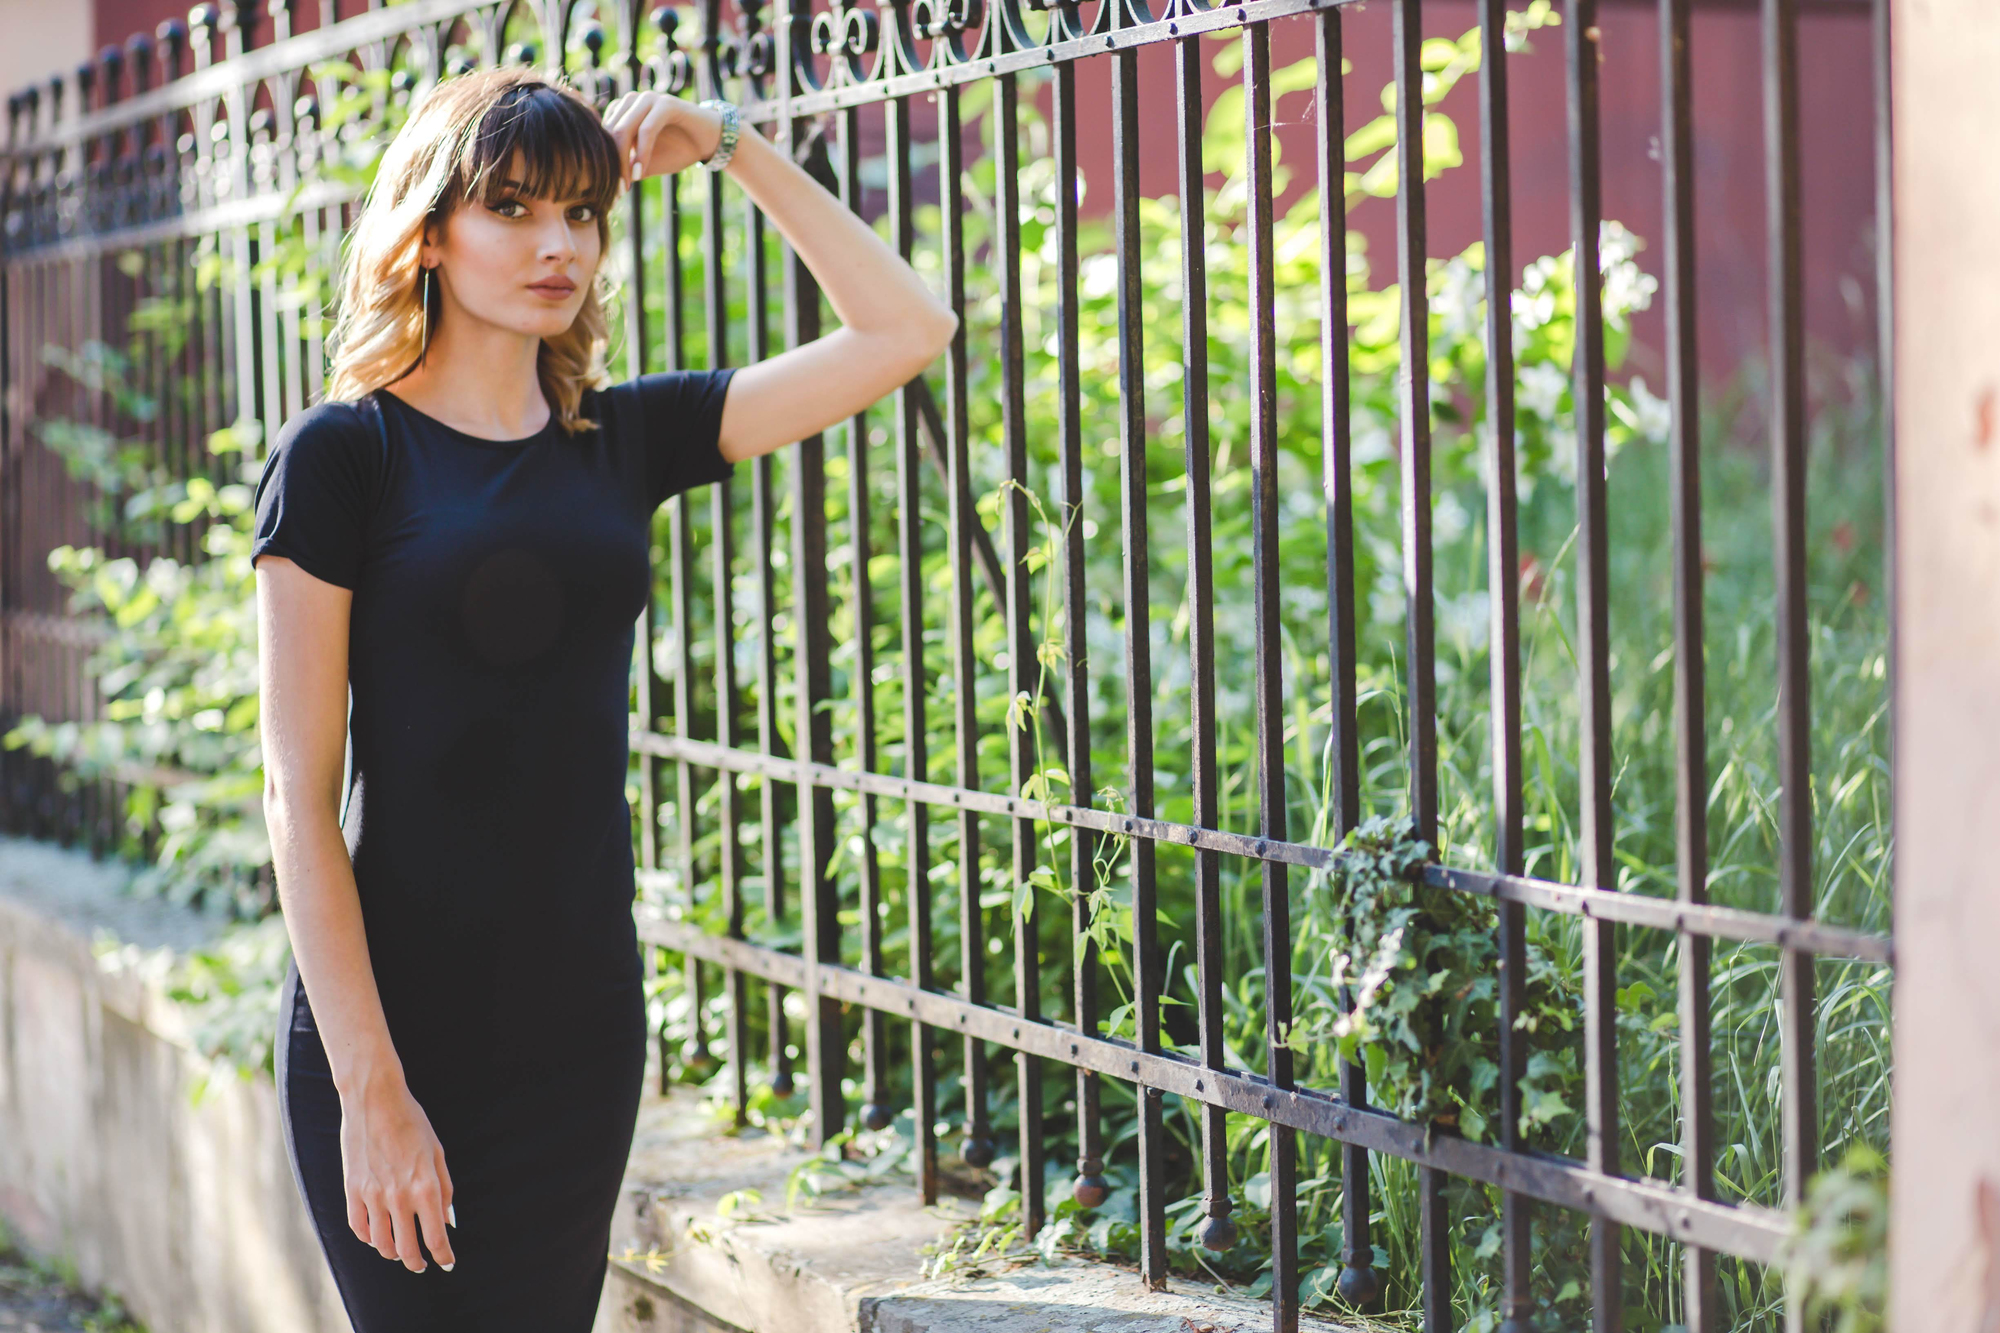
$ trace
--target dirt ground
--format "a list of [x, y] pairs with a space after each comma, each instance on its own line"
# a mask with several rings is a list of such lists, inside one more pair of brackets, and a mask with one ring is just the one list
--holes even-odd
[[0, 1333], [144, 1333], [129, 1320], [115, 1296], [95, 1301], [75, 1290], [61, 1274], [22, 1255], [0, 1231]]

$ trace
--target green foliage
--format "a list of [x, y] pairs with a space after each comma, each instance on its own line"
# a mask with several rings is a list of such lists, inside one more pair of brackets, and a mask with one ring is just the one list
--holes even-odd
[[[125, 853], [149, 862], [138, 878], [138, 891], [225, 908], [249, 922], [277, 907], [262, 805], [251, 499], [259, 471], [264, 426], [247, 417], [203, 437], [203, 449], [184, 478], [167, 464], [179, 445], [162, 450], [151, 438], [169, 401], [177, 424], [189, 421], [206, 387], [196, 376], [169, 378], [157, 392], [144, 389], [143, 366], [173, 363], [195, 328], [198, 306], [244, 278], [210, 235], [191, 253], [183, 279], [154, 281], [129, 318], [124, 343], [44, 348], [42, 359], [72, 380], [80, 402], [94, 406], [84, 417], [41, 416], [33, 430], [85, 487], [85, 516], [94, 529], [132, 549], [190, 552], [191, 558], [110, 556], [104, 548], [61, 546], [48, 553], [48, 566], [71, 591], [70, 613], [106, 635], [83, 665], [102, 699], [101, 717], [89, 722], [52, 722], [34, 714], [21, 719], [0, 742], [58, 762], [71, 782], [108, 778], [126, 784]], [[321, 116], [328, 147], [292, 194], [272, 245], [246, 276], [280, 292], [280, 304], [316, 318], [328, 287], [329, 248], [312, 249], [293, 210], [308, 187], [330, 184], [365, 190], [388, 140], [408, 112], [404, 100], [391, 95], [390, 74], [333, 62], [313, 70], [329, 98]], [[246, 1065], [268, 1064], [268, 1041], [227, 1013], [210, 1025], [228, 1049]], [[121, 254], [118, 267], [137, 278], [162, 262], [164, 250]], [[208, 987], [203, 965], [195, 963], [188, 986]]]
[[1823, 1171], [1810, 1184], [1797, 1218], [1797, 1231], [1784, 1256], [1788, 1281], [1807, 1311], [1809, 1325], [1833, 1333], [1878, 1333], [1887, 1326], [1888, 1276], [1889, 1189], [1887, 1160], [1869, 1146], [1852, 1145], [1839, 1164]]
[[233, 1066], [242, 1074], [273, 1073], [273, 1040], [280, 1029], [278, 1000], [290, 961], [290, 942], [281, 916], [273, 915], [228, 931], [212, 945], [183, 956], [170, 979], [169, 995], [190, 1013], [195, 1047], [225, 1069]]
[[[1024, 691], [1009, 686], [1002, 610], [975, 576], [973, 679], [954, 680], [945, 495], [929, 474], [917, 478], [919, 663], [924, 699], [905, 699], [892, 411], [869, 414], [871, 524], [859, 575], [831, 542], [836, 754], [861, 740], [857, 643], [871, 633], [878, 768], [956, 782], [955, 690], [975, 697], [975, 734], [964, 739], [978, 785], [1011, 775], [1010, 742], [1031, 743], [1032, 770], [1018, 793], [1119, 811], [1129, 806], [1119, 425], [1122, 322], [1137, 329], [1145, 447], [1132, 507], [1152, 540], [1141, 573], [1151, 591], [1156, 809], [1161, 819], [1193, 823], [1181, 214], [1174, 198], [1139, 200], [1136, 302], [1121, 317], [1115, 238], [1102, 219], [1080, 228], [1081, 284], [1064, 295], [1056, 235], [1057, 181], [1045, 127], [1024, 94], [1019, 318], [1029, 475], [1023, 496], [1004, 473], [992, 154], [967, 173], [967, 394], [974, 509], [1002, 539], [1004, 507], [1025, 499], [1037, 668]], [[1441, 1132], [1497, 1136], [1492, 911], [1483, 899], [1429, 892], [1401, 875], [1415, 857], [1486, 869], [1492, 845], [1484, 393], [1486, 257], [1479, 246], [1428, 262], [1440, 820], [1421, 858], [1393, 824], [1408, 786], [1398, 438], [1400, 294], [1348, 232], [1349, 353], [1362, 815], [1348, 869], [1293, 885], [1294, 1052], [1302, 1083], [1329, 1086], [1343, 1054], [1359, 1055], [1377, 1098]], [[152, 882], [249, 915], [270, 907], [261, 814], [245, 493], [254, 427], [212, 437], [207, 477], [177, 491], [114, 431], [44, 422], [52, 446], [118, 500], [113, 518], [193, 531], [208, 560], [143, 568], [79, 550], [59, 557], [82, 606], [115, 632], [93, 667], [120, 716], [67, 732], [29, 719], [11, 740], [63, 759], [78, 775], [156, 775], [134, 784], [134, 828], [162, 829]], [[834, 792], [843, 961], [858, 965], [858, 865], [873, 858], [884, 894], [884, 963], [910, 975], [913, 896], [929, 895], [937, 985], [965, 985], [967, 954], [996, 1004], [1011, 1003], [1010, 932], [1034, 938], [1045, 1014], [1064, 1014], [1073, 911], [1104, 963], [1097, 1032], [1130, 1039], [1134, 1028], [1133, 842], [1121, 834], [1093, 838], [1080, 884], [1070, 872], [1074, 829], [1040, 824], [1023, 880], [997, 822], [932, 816], [921, 879], [901, 804]], [[1864, 929], [1887, 929], [1886, 621], [1877, 596], [1882, 503], [1872, 367], [1820, 368], [1809, 474], [1814, 852], [1818, 912]], [[1624, 367], [1633, 316], [1651, 301], [1641, 241], [1613, 221], [1601, 232], [1608, 389], [1615, 888], [1667, 896], [1676, 890], [1665, 404]], [[1525, 823], [1528, 874], [1572, 881], [1578, 872], [1574, 263], [1567, 251], [1528, 264], [1508, 297], [1516, 352]], [[1339, 840], [1331, 781], [1319, 249], [1324, 210], [1375, 209], [1394, 187], [1394, 99], [1352, 134], [1338, 202], [1309, 189], [1273, 224], [1285, 805], [1289, 836], [1331, 847]], [[1776, 907], [1775, 721], [1770, 501], [1744, 397], [1715, 396], [1702, 423], [1708, 631], [1709, 889], [1717, 902], [1765, 911]], [[1204, 127], [1204, 160], [1223, 177], [1202, 195], [1209, 389], [1192, 407], [1211, 440], [1218, 828], [1258, 828], [1248, 468], [1250, 339], [1241, 91], [1222, 87]], [[1021, 1107], [990, 1049], [992, 1126], [1003, 1142], [1025, 1115], [1042, 1119], [1051, 1167], [1051, 1220], [1039, 1237], [1019, 1232], [1018, 1195], [990, 1195], [982, 1232], [971, 1233], [944, 1267], [1060, 1249], [1137, 1256], [1136, 1105], [1123, 1082], [1102, 1080], [1110, 1200], [1093, 1212], [1064, 1197], [1077, 1140], [1072, 1081], [1049, 1077], [1042, 1106]], [[1723, 1198], [1776, 1206], [1777, 952], [1718, 943], [1712, 960], [1719, 1188]], [[662, 584], [651, 660], [676, 683], [678, 633], [686, 633], [697, 735], [711, 716], [717, 652], [737, 652], [745, 718], [768, 703], [780, 751], [796, 753], [796, 627], [784, 595], [792, 569], [789, 456], [773, 456], [772, 563], [780, 599], [766, 607], [749, 545], [738, 541], [735, 623], [676, 626]], [[1679, 1177], [1678, 942], [1650, 931], [1619, 934], [1620, 1145], [1624, 1169], [1672, 1184]], [[1204, 1167], [1195, 1107], [1169, 1095], [1169, 1262], [1181, 1274], [1269, 1293], [1269, 1127], [1245, 1115], [1226, 1124], [1225, 1178], [1240, 1236], [1230, 1252], [1197, 1242]], [[1528, 912], [1529, 1049], [1522, 1128], [1538, 1148], [1581, 1151], [1579, 1017], [1582, 935], [1575, 917]], [[1830, 1152], [1886, 1141], [1888, 972], [1873, 965], [1822, 962], [1818, 1014], [1823, 1138]], [[1259, 885], [1254, 866], [1223, 858], [1221, 987], [1227, 1063], [1267, 1067]], [[254, 1068], [261, 998], [283, 972], [273, 939], [249, 936], [194, 962], [181, 983], [205, 1028]], [[773, 783], [773, 827], [759, 817], [759, 778], [731, 774], [746, 812], [747, 935], [773, 947], [797, 947], [797, 914], [767, 917], [757, 888], [799, 884], [794, 796]], [[1196, 1050], [1192, 857], [1174, 846], [1156, 849], [1166, 1049]], [[712, 984], [698, 1007], [678, 967], [648, 983], [670, 1073], [726, 1096], [726, 997]], [[1298, 1186], [1303, 1301], [1338, 1310], [1341, 1174], [1335, 1145], [1301, 1136]], [[672, 889], [675, 907], [707, 930], [725, 929], [718, 832], [722, 782], [699, 781], [681, 809], [668, 767], [658, 829], [664, 847], [691, 838], [695, 875]], [[1406, 1162], [1370, 1159], [1375, 1257], [1392, 1326], [1412, 1327], [1416, 1291], [1415, 1171]], [[1498, 1194], [1454, 1181], [1447, 1189], [1457, 1317], [1473, 1330], [1494, 1325]], [[1538, 1209], [1532, 1254], [1540, 1321], [1550, 1331], [1589, 1322], [1582, 1218]], [[359, 183], [400, 104], [365, 79], [325, 99], [338, 146], [320, 177]], [[1462, 165], [1443, 97], [1479, 67], [1477, 34], [1424, 43], [1425, 177]], [[1628, 1329], [1671, 1327], [1680, 1309], [1680, 1250], [1628, 1230]], [[749, 357], [748, 229], [722, 237], [728, 348], [687, 319], [677, 345], [684, 365]], [[1077, 315], [1083, 491], [1060, 486], [1059, 294]], [[1779, 1328], [1777, 1273], [1723, 1258], [1724, 1323], [1741, 1331]], [[1086, 668], [1090, 791], [1050, 743], [1048, 703], [1064, 674]], [[310, 312], [327, 291], [322, 253], [310, 254], [294, 225], [256, 273]], [[719, 185], [691, 172], [677, 188], [682, 219], [678, 255], [644, 237], [649, 274], [672, 258], [694, 291], [705, 257], [698, 220]], [[752, 999], [750, 1123], [802, 1134], [803, 1089], [782, 1099], [760, 1063], [770, 1031]], [[1056, 584], [1070, 534], [1084, 538], [1089, 659], [1070, 663], [1062, 644], [1068, 613]], [[693, 605], [713, 606], [707, 504], [671, 506], [658, 519], [655, 563], [684, 508]], [[132, 349], [61, 353], [91, 394], [120, 392]], [[851, 466], [829, 431], [826, 481], [832, 537], [852, 536]], [[939, 1068], [939, 1119], [948, 1140], [965, 1131], [965, 1070]], [[132, 334], [171, 349], [188, 306], [142, 304]], [[799, 1175], [796, 1192], [838, 1187], [876, 1159], [826, 1158]], [[1310, 60], [1273, 72], [1280, 106], [1299, 106], [1318, 73]], [[994, 83], [963, 85], [954, 95], [990, 145]], [[1537, 0], [1509, 22], [1510, 46], [1557, 19]], [[210, 250], [196, 256], [198, 290], [240, 279]], [[923, 772], [911, 772], [905, 704], [921, 702]], [[1225, 79], [1240, 71], [1240, 44], [1203, 42]], [[754, 654], [769, 635], [778, 671], [761, 699]], [[977, 902], [983, 953], [961, 934], [961, 895]], [[671, 345], [662, 301], [645, 309], [655, 350]], [[907, 1061], [892, 1060], [886, 1098], [907, 1106]], [[614, 241], [607, 269], [630, 292], [627, 249]], [[650, 220], [663, 217], [663, 180], [643, 184]], [[856, 577], [869, 580], [875, 618], [863, 629]], [[920, 243], [914, 262], [941, 280], [941, 255]], [[935, 205], [918, 210], [919, 237], [940, 234]], [[145, 420], [129, 394], [112, 420]]]
[[1001, 1185], [986, 1193], [977, 1217], [952, 1229], [948, 1234], [922, 1245], [920, 1275], [927, 1279], [950, 1277], [969, 1280], [986, 1275], [989, 1266], [1012, 1265], [1035, 1257], [1038, 1252], [1025, 1244], [1018, 1191]]
[[[1336, 898], [1316, 894], [1308, 910], [1329, 913], [1332, 937], [1344, 943], [1324, 983], [1310, 986], [1311, 999], [1287, 1042], [1306, 1048], [1329, 1037], [1342, 1059], [1363, 1065], [1374, 1101], [1404, 1118], [1480, 1141], [1492, 1137], [1499, 1067], [1499, 955], [1496, 914], [1489, 900], [1424, 884], [1421, 870], [1433, 854], [1408, 820], [1376, 817], [1350, 832], [1338, 876], [1343, 892]], [[1527, 947], [1527, 1001], [1517, 1023], [1533, 1051], [1524, 1084], [1524, 1132], [1570, 1113], [1564, 1096], [1576, 1079], [1573, 1032], [1580, 997], [1535, 945]]]
[[[101, 548], [60, 546], [48, 553], [48, 566], [71, 590], [70, 609], [105, 633], [84, 664], [103, 701], [99, 718], [85, 723], [26, 716], [6, 735], [6, 745], [57, 759], [76, 779], [109, 778], [130, 784], [125, 821], [131, 837], [153, 836], [151, 863], [140, 876], [141, 888], [177, 900], [220, 904], [249, 919], [272, 907], [257, 731], [257, 668], [253, 572], [249, 561], [248, 484], [196, 475], [185, 484], [153, 490], [177, 492], [164, 517], [197, 530], [206, 559], [187, 562], [161, 554], [142, 565], [132, 557], [111, 557]], [[214, 455], [229, 457], [247, 432], [239, 429], [209, 441]]]

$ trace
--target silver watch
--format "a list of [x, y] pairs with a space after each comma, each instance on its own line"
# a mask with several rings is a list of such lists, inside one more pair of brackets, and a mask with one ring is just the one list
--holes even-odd
[[703, 108], [716, 110], [721, 118], [721, 134], [718, 148], [713, 155], [703, 161], [702, 165], [712, 172], [720, 172], [727, 166], [733, 155], [738, 141], [740, 121], [738, 107], [729, 101], [711, 98], [703, 100], [699, 105]]

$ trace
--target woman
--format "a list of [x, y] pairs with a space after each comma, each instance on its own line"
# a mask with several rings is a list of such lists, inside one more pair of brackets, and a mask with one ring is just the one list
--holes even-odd
[[[957, 318], [867, 226], [722, 103], [628, 93], [599, 118], [577, 95], [518, 68], [463, 75], [433, 89], [389, 147], [348, 244], [327, 399], [286, 424], [257, 484], [256, 537], [265, 795], [278, 887], [294, 950], [277, 1041], [281, 1105], [296, 1178], [357, 1333], [587, 1333], [600, 1297], [611, 1222], [636, 1116], [646, 1046], [627, 800], [627, 702], [635, 623], [651, 592], [649, 524], [659, 502], [850, 416], [922, 370], [955, 336]], [[613, 202], [625, 182], [700, 162], [732, 174], [818, 278], [843, 327], [811, 343], [738, 370], [654, 374], [601, 390], [605, 319], [595, 284]]]

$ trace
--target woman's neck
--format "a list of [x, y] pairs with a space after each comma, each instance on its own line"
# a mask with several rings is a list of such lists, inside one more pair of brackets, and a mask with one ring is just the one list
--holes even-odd
[[507, 330], [472, 319], [461, 310], [441, 321], [419, 366], [387, 387], [406, 403], [454, 428], [480, 438], [508, 440], [534, 435], [547, 424], [551, 409], [542, 392], [536, 370], [541, 338]]

